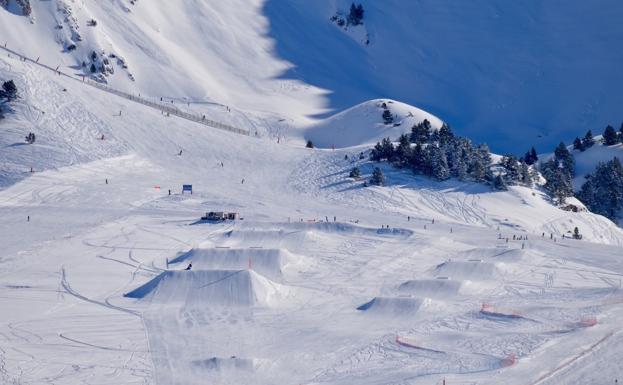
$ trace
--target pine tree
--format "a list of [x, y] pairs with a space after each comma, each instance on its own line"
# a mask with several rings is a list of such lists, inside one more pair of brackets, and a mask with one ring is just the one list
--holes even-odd
[[613, 127], [609, 124], [604, 131], [603, 136], [603, 138], [604, 144], [608, 146], [613, 145], [618, 143], [619, 139], [617, 134]]
[[555, 161], [549, 160], [544, 168], [544, 175], [546, 179], [545, 188], [554, 199], [560, 204], [564, 204], [566, 198], [573, 195], [573, 190], [571, 180], [571, 175], [566, 171], [564, 167], [559, 167]]
[[410, 167], [413, 172], [418, 173], [424, 173], [426, 162], [427, 164], [426, 157], [426, 152], [420, 143], [418, 142], [410, 153], [408, 162]]
[[457, 162], [456, 166], [455, 167], [455, 175], [460, 181], [464, 181], [467, 179], [468, 175], [468, 165], [467, 161], [465, 157], [460, 157]]
[[389, 125], [393, 123], [394, 119], [389, 109], [385, 109], [382, 115], [382, 116], [384, 123], [384, 124]]
[[573, 144], [573, 148], [582, 152], [585, 150], [585, 149], [584, 145], [582, 141], [579, 137], [576, 137], [574, 140]]
[[533, 146], [530, 151], [526, 152], [523, 159], [528, 165], [532, 165], [538, 161], [538, 156], [534, 147], [535, 146]]
[[490, 174], [490, 170], [489, 166], [491, 162], [491, 158], [489, 149], [486, 144], [482, 144], [475, 148], [473, 156], [471, 158], [469, 169], [469, 173], [473, 179], [477, 182], [484, 182], [489, 179]]
[[411, 134], [410, 139], [412, 143], [419, 143], [423, 144], [428, 142], [430, 138], [431, 132], [431, 126], [430, 122], [426, 119], [419, 123], [414, 125], [411, 130]]
[[402, 134], [399, 138], [399, 143], [394, 152], [393, 157], [394, 161], [397, 166], [401, 167], [405, 166], [408, 162], [411, 151], [411, 146], [409, 138], [406, 134]]
[[307, 140], [306, 144], [306, 148], [314, 148], [313, 142], [311, 140]]
[[502, 176], [501, 174], [497, 174], [493, 180], [493, 187], [497, 190], [501, 191], [505, 191], [508, 190], [505, 180]]
[[370, 184], [380, 186], [384, 185], [385, 183], [384, 175], [379, 167], [375, 167], [373, 171], [372, 176], [370, 180]]
[[597, 206], [597, 202], [595, 200], [596, 193], [595, 192], [595, 185], [593, 181], [593, 176], [589, 174], [585, 178], [586, 180], [581, 187], [580, 191], [577, 193], [576, 197], [581, 201], [592, 211], [596, 212], [595, 207]]
[[349, 176], [350, 178], [354, 178], [356, 179], [360, 177], [361, 175], [360, 168], [357, 166], [356, 166], [350, 171]]
[[562, 141], [554, 151], [554, 158], [557, 163], [562, 165], [563, 169], [568, 173], [571, 178], [574, 173], [574, 159], [572, 154], [568, 150], [566, 146]]
[[582, 140], [582, 143], [584, 148], [587, 149], [593, 146], [595, 142], [594, 139], [591, 129], [590, 131], [589, 129]]
[[440, 129], [438, 131], [439, 139], [439, 143], [441, 146], [445, 146], [451, 142], [454, 138], [454, 135], [451, 129], [448, 125], [444, 123]]
[[448, 179], [450, 176], [450, 171], [448, 167], [447, 160], [444, 149], [436, 146], [431, 146], [431, 171], [433, 177], [440, 181]]
[[582, 238], [582, 236], [579, 231], [578, 227], [575, 227], [573, 233], [573, 238], [577, 240], [583, 239]]
[[623, 167], [619, 159], [616, 157], [607, 163], [601, 162], [598, 164], [594, 173], [586, 177], [586, 181], [578, 194], [578, 198], [593, 212], [603, 215], [615, 221], [617, 216], [623, 209]]
[[393, 158], [394, 154], [394, 148], [393, 144], [389, 138], [383, 138], [380, 144], [380, 159], [384, 159], [389, 160]]
[[2, 89], [0, 91], [0, 98], [6, 98], [9, 102], [13, 100], [17, 97], [17, 88], [13, 80], [7, 80], [9, 81], [5, 81], [2, 85]]
[[520, 173], [520, 182], [525, 185], [531, 187], [533, 183], [533, 175], [531, 171], [530, 172], [530, 168], [524, 160], [523, 159], [520, 163], [519, 167]]
[[362, 4], [356, 5], [352, 2], [350, 9], [348, 17], [349, 23], [353, 25], [357, 25], [361, 24], [364, 16], [364, 12]]
[[491, 163], [491, 153], [489, 148], [487, 144], [480, 144], [477, 148], [476, 150], [477, 154], [485, 164], [488, 167]]
[[506, 181], [511, 183], [517, 182], [521, 180], [521, 172], [517, 158], [514, 155], [510, 154], [502, 157], [500, 164], [506, 171]]

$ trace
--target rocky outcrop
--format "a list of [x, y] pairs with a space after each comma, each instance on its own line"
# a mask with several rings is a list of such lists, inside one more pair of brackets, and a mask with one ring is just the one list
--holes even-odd
[[[30, 0], [14, 0], [17, 7], [21, 12], [22, 15], [26, 16], [30, 16], [32, 13], [32, 8], [30, 2]], [[0, 7], [7, 9], [9, 8], [10, 2], [12, 0], [0, 0]]]

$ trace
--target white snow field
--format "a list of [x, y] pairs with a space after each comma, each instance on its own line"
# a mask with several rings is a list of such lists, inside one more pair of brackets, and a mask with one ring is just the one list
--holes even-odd
[[[611, 384], [623, 374], [623, 331], [623, 231], [606, 218], [586, 212], [567, 212], [553, 206], [541, 190], [517, 187], [498, 193], [483, 185], [452, 180], [439, 183], [381, 164], [388, 184], [372, 188], [347, 176], [355, 164], [367, 179], [375, 165], [358, 156], [371, 142], [408, 131], [411, 124], [427, 117], [436, 128], [442, 121], [421, 109], [382, 97], [377, 81], [354, 86], [358, 101], [329, 94], [327, 83], [308, 79], [313, 70], [301, 67], [274, 45], [302, 41], [292, 26], [303, 16], [306, 26], [328, 18], [342, 2], [326, 2], [309, 14], [300, 12], [306, 1], [160, 2], [157, 7], [144, 0], [33, 2], [32, 19], [0, 9], [0, 40], [31, 58], [62, 66], [66, 73], [96, 46], [124, 57], [130, 68], [117, 67], [107, 81], [117, 88], [149, 98], [167, 97], [182, 109], [252, 131], [249, 136], [214, 129], [102, 91], [0, 51], [0, 79], [14, 78], [20, 93], [0, 127], [0, 384], [151, 384], [156, 385], [231, 384]], [[550, 15], [552, 5], [478, 4], [492, 23], [504, 23], [505, 9], [528, 18], [541, 7]], [[329, 23], [320, 31], [350, 55], [362, 46], [362, 31], [342, 31]], [[67, 54], [60, 51], [76, 22], [85, 45]], [[215, 223], [199, 220], [208, 211], [238, 212], [241, 219]], [[380, 103], [387, 102], [401, 126], [380, 126]], [[327, 61], [318, 53], [325, 41], [318, 40], [305, 56], [316, 66]], [[332, 117], [317, 118], [338, 103], [340, 99], [356, 106]], [[606, 100], [587, 106], [587, 121], [611, 108]], [[371, 15], [368, 33], [377, 50], [383, 31]], [[582, 32], [609, 35], [618, 26], [606, 22], [604, 31], [587, 24]], [[419, 62], [444, 60], [437, 50], [423, 50]], [[576, 4], [571, 9], [590, 15], [606, 11]], [[33, 130], [38, 134], [35, 144], [23, 145], [24, 135]], [[584, 237], [580, 242], [567, 237], [576, 225]], [[304, 149], [303, 139], [312, 139], [322, 148]], [[349, 72], [345, 68], [336, 73], [316, 72], [328, 79]], [[596, 54], [601, 73], [614, 72]], [[452, 80], [433, 95], [451, 94]], [[387, 2], [391, 6], [411, 10], [410, 2]], [[486, 66], [471, 68], [470, 73], [490, 73]], [[372, 15], [383, 7], [364, 2]], [[538, 94], [542, 88], [528, 85], [525, 93]], [[193, 184], [193, 193], [182, 193], [182, 184]], [[83, 24], [92, 17], [99, 22], [95, 28]], [[362, 72], [353, 72], [350, 79], [365, 79]], [[408, 27], [405, 19], [391, 36]], [[69, 5], [75, 18], [62, 16]], [[284, 34], [273, 29], [291, 23]], [[300, 68], [299, 80], [289, 79]], [[460, 16], [443, 12], [443, 19]]]

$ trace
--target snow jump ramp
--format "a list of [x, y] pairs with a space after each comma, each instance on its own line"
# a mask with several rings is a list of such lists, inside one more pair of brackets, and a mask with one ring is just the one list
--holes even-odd
[[360, 306], [356, 309], [367, 314], [383, 316], [383, 315], [392, 316], [412, 316], [423, 310], [432, 304], [432, 300], [428, 298], [408, 297], [376, 297]]
[[192, 262], [194, 270], [240, 270], [250, 268], [258, 273], [274, 280], [279, 280], [282, 274], [282, 269], [289, 263], [293, 262], [296, 258], [286, 250], [282, 249], [271, 249], [213, 248], [207, 249], [199, 248], [195, 248], [177, 257], [168, 263], [175, 264]]
[[214, 307], [220, 306], [237, 307], [269, 306], [274, 303], [286, 293], [284, 287], [250, 270], [224, 270], [190, 271], [167, 271], [160, 274], [148, 282], [124, 295], [125, 297], [162, 304], [181, 304], [193, 306]]
[[441, 276], [445, 276], [460, 280], [472, 280], [476, 281], [493, 279], [501, 274], [501, 263], [496, 263], [476, 261], [447, 261], [437, 266], [434, 270], [434, 273]]

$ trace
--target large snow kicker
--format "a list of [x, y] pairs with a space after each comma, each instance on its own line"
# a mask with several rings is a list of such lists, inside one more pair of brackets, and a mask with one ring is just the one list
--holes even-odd
[[125, 295], [126, 297], [149, 301], [153, 303], [168, 304], [181, 304], [187, 306], [203, 306], [207, 307], [222, 306], [242, 307], [269, 306], [282, 291], [282, 286], [275, 283], [252, 271], [244, 270], [223, 270], [189, 271], [184, 270], [180, 271], [165, 271], [150, 281]]
[[286, 250], [281, 249], [239, 248], [214, 248], [210, 249], [194, 248], [168, 262], [171, 264], [177, 264], [181, 263], [192, 262], [194, 270], [239, 270], [249, 268], [259, 273], [272, 279], [280, 279], [282, 273], [282, 269], [295, 257]]

